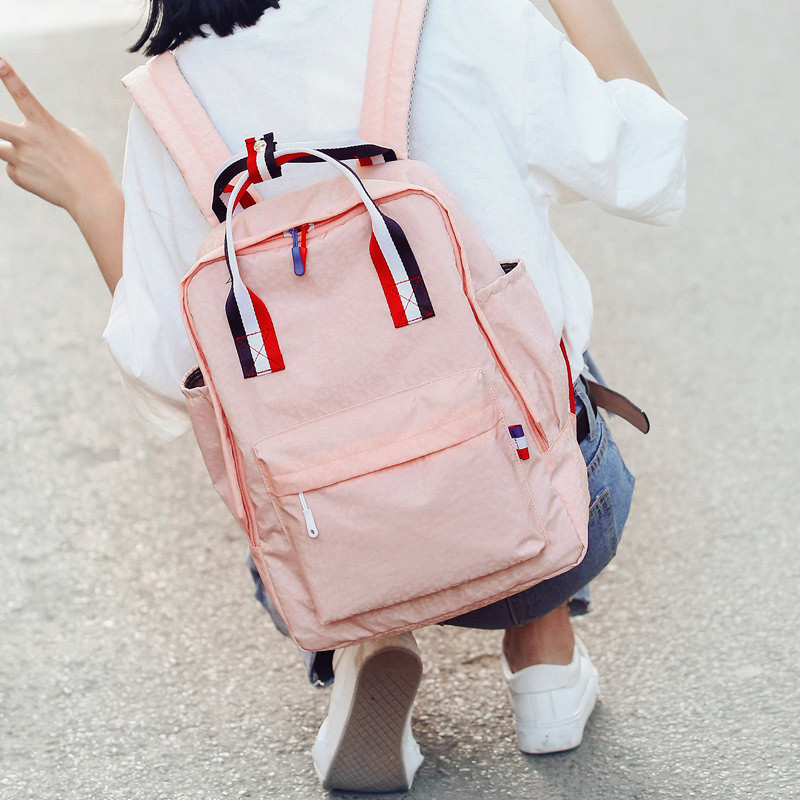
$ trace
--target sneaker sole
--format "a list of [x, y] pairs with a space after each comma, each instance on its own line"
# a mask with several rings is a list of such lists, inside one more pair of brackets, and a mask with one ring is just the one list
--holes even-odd
[[405, 649], [387, 648], [366, 660], [359, 672], [352, 702], [340, 741], [323, 782], [323, 788], [367, 792], [382, 792], [401, 791], [410, 788], [404, 765], [402, 747], [403, 731], [421, 679], [422, 663], [419, 656]]

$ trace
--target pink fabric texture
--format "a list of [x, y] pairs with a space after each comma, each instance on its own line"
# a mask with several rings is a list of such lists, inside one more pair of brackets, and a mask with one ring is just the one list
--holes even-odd
[[[257, 568], [296, 641], [307, 650], [330, 649], [440, 621], [522, 590], [577, 565], [585, 553], [588, 506], [586, 468], [576, 439], [566, 364], [530, 277], [522, 264], [506, 274], [446, 186], [427, 164], [404, 160], [354, 168], [380, 209], [404, 229], [430, 295], [436, 315], [399, 329], [394, 326], [369, 251], [371, 228], [365, 207], [346, 178], [339, 176], [241, 211], [232, 220], [241, 278], [269, 309], [286, 365], [284, 370], [244, 380], [225, 313], [229, 277], [222, 247], [223, 225], [213, 229], [181, 286], [183, 314], [203, 379], [185, 379], [184, 394], [213, 483], [247, 534]], [[414, 56], [424, 10], [423, 0], [377, 0], [362, 128], [404, 155]], [[304, 276], [293, 273], [290, 230], [311, 222]], [[531, 451], [529, 460], [519, 459], [508, 426], [522, 425]], [[182, 91], [169, 92], [173, 118], [197, 111]], [[145, 113], [151, 91], [143, 77], [130, 87]], [[181, 138], [174, 124], [162, 130]]]

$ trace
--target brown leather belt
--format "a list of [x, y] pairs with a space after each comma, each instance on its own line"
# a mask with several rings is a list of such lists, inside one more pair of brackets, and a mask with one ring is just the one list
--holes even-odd
[[[594, 412], [600, 407], [611, 413], [624, 419], [643, 433], [648, 433], [650, 429], [650, 424], [646, 413], [621, 394], [603, 385], [585, 378], [586, 389]], [[584, 441], [589, 434], [590, 427], [587, 409], [584, 405], [577, 417], [577, 439], [579, 443]]]

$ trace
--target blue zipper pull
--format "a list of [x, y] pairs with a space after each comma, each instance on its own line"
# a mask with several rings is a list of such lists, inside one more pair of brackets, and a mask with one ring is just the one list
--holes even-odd
[[295, 275], [300, 276], [304, 275], [305, 271], [305, 266], [298, 237], [298, 230], [296, 227], [291, 230], [293, 243], [292, 248], [292, 255]]

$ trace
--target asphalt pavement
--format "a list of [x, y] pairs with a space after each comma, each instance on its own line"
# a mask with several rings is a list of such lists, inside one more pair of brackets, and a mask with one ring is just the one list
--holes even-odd
[[[499, 672], [499, 633], [428, 628], [418, 635], [426, 666], [413, 726], [426, 758], [415, 783], [414, 798], [516, 798], [596, 800], [800, 798], [800, 650], [794, 601], [800, 582], [797, 523], [800, 263], [800, 90], [800, 5], [784, 0], [766, 4], [728, 0], [621, 3], [621, 7], [671, 100], [690, 117], [690, 190], [687, 211], [679, 225], [662, 230], [612, 218], [585, 204], [555, 210], [556, 228], [592, 280], [596, 303], [593, 352], [609, 380], [647, 408], [654, 428], [646, 438], [615, 420], [613, 431], [637, 480], [637, 493], [617, 558], [593, 588], [596, 611], [576, 624], [601, 673], [603, 696], [578, 750], [548, 757], [524, 757], [516, 748]], [[0, 797], [7, 800], [322, 798], [309, 753], [329, 696], [308, 686], [292, 645], [273, 629], [251, 593], [244, 538], [216, 497], [190, 437], [164, 448], [153, 440], [128, 406], [100, 337], [110, 300], [83, 241], [64, 212], [24, 195], [0, 175]], [[117, 79], [140, 60], [123, 52], [134, 37], [127, 23], [76, 25], [61, 31], [21, 33], [0, 23], [0, 49], [54, 112], [87, 132], [119, 167], [129, 102]], [[13, 113], [2, 97], [0, 116]]]

